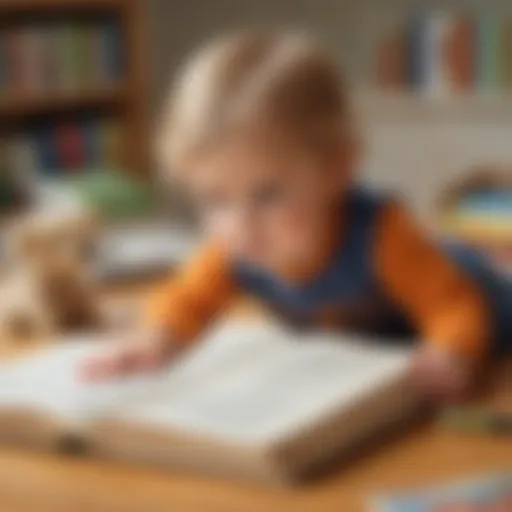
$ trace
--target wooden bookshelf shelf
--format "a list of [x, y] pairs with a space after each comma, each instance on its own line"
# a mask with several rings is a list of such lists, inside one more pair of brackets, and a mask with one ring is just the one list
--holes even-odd
[[510, 123], [512, 119], [512, 94], [481, 95], [477, 94], [463, 94], [455, 96], [441, 97], [423, 96], [417, 93], [401, 92], [386, 92], [371, 90], [364, 90], [356, 94], [356, 103], [362, 115], [375, 120], [381, 120], [387, 122], [409, 120], [415, 120], [422, 122], [433, 120], [485, 122], [491, 122], [495, 123], [504, 122]]
[[22, 95], [0, 96], [0, 116], [13, 117], [23, 117], [42, 114], [51, 114], [58, 111], [66, 111], [78, 109], [85, 109], [112, 105], [121, 104], [127, 99], [127, 93], [125, 89], [120, 87], [98, 91], [84, 91], [73, 93], [66, 93], [35, 95], [26, 94]]
[[83, 10], [114, 9], [121, 8], [124, 0], [0, 0], [0, 14], [10, 14], [57, 11], [57, 12], [74, 10], [85, 11]]
[[[33, 121], [33, 117], [41, 117], [44, 125], [58, 125], [64, 117], [77, 130], [67, 138], [54, 135], [31, 145], [34, 135], [27, 135], [28, 147], [36, 147], [36, 160], [42, 171], [51, 159], [45, 157], [54, 153], [56, 148], [66, 146], [71, 156], [67, 161], [62, 157], [58, 164], [64, 169], [78, 152], [75, 148], [84, 142], [88, 134], [80, 127], [79, 119], [83, 113], [95, 118], [103, 149], [110, 146], [104, 123], [114, 127], [120, 138], [115, 158], [105, 157], [106, 161], [133, 174], [145, 174], [149, 167], [148, 134], [146, 114], [147, 86], [145, 20], [146, 0], [0, 0], [0, 36], [5, 34], [11, 58], [1, 61], [6, 69], [8, 92], [0, 92], [0, 143], [11, 144], [12, 135], [24, 134]], [[27, 93], [18, 90], [28, 91], [32, 74], [45, 80], [52, 73], [57, 73], [56, 90], [61, 84], [76, 83], [84, 84], [77, 92]], [[118, 87], [87, 90], [87, 84], [118, 83]], [[44, 60], [34, 55], [35, 42], [42, 41]], [[49, 75], [38, 75], [45, 66], [55, 66], [57, 71], [50, 69]], [[104, 149], [105, 156], [115, 152]], [[81, 155], [84, 162], [90, 157]], [[11, 75], [17, 78], [9, 82]]]

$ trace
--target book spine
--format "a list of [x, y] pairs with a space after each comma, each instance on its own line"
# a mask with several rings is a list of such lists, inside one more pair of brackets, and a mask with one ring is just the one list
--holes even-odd
[[476, 58], [477, 34], [475, 22], [468, 17], [461, 17], [455, 21], [446, 36], [445, 55], [445, 66], [448, 73], [448, 80], [451, 90], [456, 93], [467, 92], [474, 88], [476, 81]]
[[509, 91], [512, 89], [512, 19], [508, 19], [504, 20], [501, 26], [501, 34], [499, 40], [499, 64], [498, 62], [500, 82], [504, 90]]
[[25, 29], [24, 34], [25, 41], [24, 50], [24, 63], [23, 65], [25, 70], [24, 74], [26, 82], [26, 89], [32, 93], [36, 94], [40, 93], [44, 88], [43, 66], [44, 52], [43, 42], [44, 38], [41, 26], [33, 26]]
[[38, 168], [44, 175], [53, 175], [57, 173], [59, 168], [59, 162], [52, 130], [51, 125], [43, 123], [34, 127], [31, 132], [36, 150]]
[[408, 43], [409, 47], [408, 64], [408, 81], [412, 90], [420, 93], [424, 92], [428, 89], [429, 77], [429, 70], [432, 50], [431, 43], [431, 31], [429, 14], [425, 12], [418, 12], [411, 18], [409, 29]]
[[119, 168], [121, 161], [121, 141], [122, 137], [120, 124], [112, 119], [101, 120], [100, 126], [102, 145], [102, 160], [107, 168], [114, 169]]
[[476, 73], [477, 90], [481, 92], [494, 92], [498, 90], [500, 86], [500, 57], [501, 51], [500, 47], [501, 39], [501, 30], [499, 19], [495, 16], [488, 14], [483, 16], [478, 20], [477, 27]]
[[[455, 87], [453, 78], [454, 64], [451, 57], [451, 47], [453, 34], [457, 29], [460, 19], [457, 15], [450, 13], [439, 13], [438, 18], [439, 22], [437, 44], [437, 75], [438, 79], [437, 86], [440, 95], [449, 96], [457, 92], [457, 88]], [[466, 56], [470, 61], [475, 58], [473, 54]], [[471, 76], [471, 84], [468, 84], [468, 87], [473, 84], [474, 78]], [[472, 68], [475, 64], [471, 62]]]
[[89, 23], [82, 26], [81, 43], [81, 58], [83, 62], [82, 66], [83, 80], [84, 86], [89, 89], [93, 89], [99, 85], [99, 82], [97, 74], [97, 65], [96, 61], [97, 57], [97, 53], [94, 46], [95, 30], [95, 26]]
[[63, 24], [57, 28], [58, 34], [59, 62], [58, 64], [61, 89], [68, 92], [77, 91], [79, 84], [79, 74], [77, 73], [76, 52], [75, 27], [71, 24]]
[[443, 66], [443, 47], [445, 34], [449, 21], [448, 15], [440, 12], [432, 12], [426, 18], [424, 22], [423, 37], [423, 61], [424, 71], [422, 89], [426, 94], [433, 96], [440, 96], [446, 94], [446, 78]]
[[79, 128], [76, 123], [67, 122], [63, 123], [59, 123], [55, 129], [55, 135], [57, 142], [60, 166], [63, 171], [70, 172], [76, 172], [82, 169], [84, 165], [84, 143]]
[[386, 90], [398, 90], [404, 88], [407, 81], [406, 74], [407, 64], [405, 28], [402, 26], [395, 28], [379, 45], [378, 51], [376, 81], [377, 86]]
[[8, 69], [7, 48], [7, 40], [5, 32], [0, 32], [0, 98], [7, 92], [9, 81]]
[[87, 118], [81, 122], [81, 131], [84, 143], [84, 163], [87, 168], [99, 168], [102, 164], [102, 143], [101, 138], [100, 123], [97, 119]]
[[12, 29], [7, 34], [7, 39], [6, 43], [7, 49], [7, 60], [10, 73], [9, 88], [11, 92], [19, 94], [24, 92], [26, 83], [25, 82], [23, 60], [24, 62], [24, 39], [23, 32], [19, 29]]
[[88, 52], [90, 56], [91, 66], [90, 70], [91, 76], [91, 82], [98, 88], [103, 88], [108, 86], [104, 72], [104, 65], [102, 57], [103, 39], [103, 25], [95, 23], [90, 28], [88, 36]]
[[8, 168], [12, 170], [13, 173], [27, 173], [27, 172], [36, 174], [39, 169], [37, 154], [37, 149], [34, 140], [27, 134], [19, 134], [10, 138], [8, 142], [7, 155]]
[[109, 85], [116, 85], [123, 76], [124, 62], [122, 38], [122, 32], [120, 24], [115, 21], [111, 21], [104, 24], [101, 29], [101, 34], [100, 38], [101, 42], [100, 52], [101, 70], [102, 77], [104, 82]]

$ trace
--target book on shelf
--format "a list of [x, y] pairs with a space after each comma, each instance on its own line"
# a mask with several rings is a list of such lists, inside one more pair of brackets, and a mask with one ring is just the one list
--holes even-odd
[[70, 171], [84, 168], [86, 164], [85, 154], [84, 139], [80, 131], [80, 126], [76, 123], [68, 122], [64, 122], [58, 124], [55, 128], [55, 141], [59, 158], [59, 167]]
[[512, 92], [512, 18], [503, 21], [502, 26], [502, 30], [500, 40], [499, 63], [501, 74], [500, 72], [500, 77], [503, 88]]
[[488, 14], [479, 20], [477, 31], [478, 42], [477, 47], [477, 86], [479, 91], [486, 92], [494, 92], [498, 90], [502, 84], [500, 75], [501, 41], [501, 20], [495, 15]]
[[408, 350], [350, 336], [321, 333], [292, 332], [273, 324], [253, 321], [219, 326], [175, 363], [152, 375], [130, 377], [92, 385], [77, 379], [77, 367], [84, 358], [98, 352], [102, 346], [97, 339], [67, 340], [18, 361], [8, 362], [0, 366], [0, 437], [3, 441], [48, 449], [78, 449], [93, 456], [144, 464], [150, 463], [171, 468], [274, 484], [292, 483], [336, 456], [353, 451], [358, 444], [407, 418], [417, 410], [422, 400], [411, 380]]
[[407, 81], [406, 73], [407, 43], [403, 27], [400, 25], [395, 27], [385, 36], [378, 49], [377, 64], [377, 77], [376, 75], [377, 85], [384, 90], [397, 90], [403, 88]]
[[377, 85], [385, 88], [398, 87], [433, 96], [445, 96], [471, 92], [480, 93], [500, 93], [512, 90], [512, 18], [490, 12], [477, 16], [471, 16], [439, 9], [418, 12], [407, 21], [401, 30], [393, 29], [383, 38], [378, 48], [377, 71]]
[[123, 46], [123, 36], [120, 24], [112, 21], [107, 23], [101, 27], [100, 36], [100, 52], [99, 50], [100, 75], [107, 83], [108, 86], [116, 83], [121, 79], [124, 69]]
[[122, 80], [124, 72], [123, 48], [124, 44], [120, 23], [116, 20], [103, 20], [95, 22], [87, 21], [82, 22], [50, 21], [5, 28], [0, 39], [0, 92], [8, 98], [9, 93], [15, 94], [39, 94], [48, 93], [54, 96], [60, 93], [78, 92], [84, 90], [99, 90], [119, 84]]
[[119, 168], [121, 164], [121, 130], [118, 120], [89, 117], [66, 121], [62, 120], [36, 122], [27, 128], [24, 132], [5, 137], [2, 143], [9, 155], [8, 162], [9, 167], [15, 169], [26, 167], [32, 170], [36, 170], [45, 175], [54, 175], [69, 172], [74, 172], [101, 167], [112, 168]]

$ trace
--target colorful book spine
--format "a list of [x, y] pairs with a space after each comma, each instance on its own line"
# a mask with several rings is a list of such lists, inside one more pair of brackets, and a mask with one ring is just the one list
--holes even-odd
[[109, 119], [102, 122], [100, 126], [100, 135], [102, 142], [102, 152], [105, 164], [110, 168], [119, 168], [122, 160], [122, 139], [121, 128], [118, 122]]
[[18, 134], [8, 139], [7, 145], [7, 153], [6, 158], [9, 169], [14, 173], [36, 173], [39, 169], [39, 165], [37, 155], [37, 149], [33, 138], [26, 134]]
[[100, 42], [99, 55], [102, 79], [109, 85], [115, 85], [119, 81], [123, 74], [124, 70], [123, 39], [121, 25], [116, 21], [106, 22], [101, 28], [100, 35]]
[[449, 85], [451, 90], [457, 93], [470, 91], [474, 87], [476, 80], [476, 55], [477, 39], [476, 26], [472, 19], [465, 17], [460, 17], [453, 25], [446, 37], [445, 50], [446, 67], [449, 79]]
[[408, 33], [408, 63], [407, 68], [408, 84], [412, 89], [417, 91], [422, 89], [425, 78], [424, 66], [423, 61], [424, 61], [425, 19], [425, 13], [418, 13], [414, 15], [409, 24]]
[[75, 91], [80, 88], [80, 63], [78, 58], [79, 54], [78, 47], [79, 43], [77, 30], [75, 25], [69, 24], [64, 24], [58, 29], [59, 37], [59, 65], [60, 85], [62, 90], [67, 91]]
[[509, 18], [504, 20], [501, 26], [501, 36], [499, 40], [500, 47], [499, 56], [499, 64], [501, 85], [504, 90], [510, 92], [512, 89], [512, 19]]
[[26, 82], [25, 73], [26, 69], [23, 63], [24, 41], [23, 32], [20, 28], [9, 30], [6, 36], [6, 60], [8, 65], [9, 79], [9, 88], [18, 92], [22, 94], [25, 90]]
[[501, 24], [498, 16], [488, 14], [483, 16], [478, 20], [477, 27], [477, 45], [476, 68], [476, 77], [477, 87], [480, 92], [496, 92], [500, 87], [501, 83], [500, 70], [501, 46]]
[[59, 167], [69, 172], [75, 172], [80, 169], [84, 168], [85, 161], [84, 154], [84, 142], [79, 127], [76, 123], [60, 123], [55, 130], [55, 141], [59, 157]]
[[[399, 83], [413, 91], [435, 96], [440, 96], [471, 92], [501, 92], [512, 89], [512, 19], [495, 12], [477, 16], [470, 16], [439, 10], [432, 11], [420, 11], [410, 18], [401, 38], [393, 32], [389, 33], [378, 48], [376, 79], [377, 85], [385, 88], [396, 87]], [[405, 79], [401, 81], [401, 58], [405, 63]], [[402, 40], [402, 49], [400, 50], [400, 40]]]
[[81, 70], [82, 74], [82, 79], [84, 87], [88, 89], [93, 89], [100, 85], [98, 77], [98, 48], [95, 41], [97, 30], [96, 24], [89, 23], [82, 25], [81, 30], [80, 58], [82, 62]]
[[45, 123], [34, 127], [31, 133], [32, 138], [36, 152], [38, 169], [43, 173], [47, 175], [52, 175], [57, 171], [59, 163], [59, 158], [53, 140], [53, 135], [51, 126]]
[[442, 12], [433, 12], [425, 17], [423, 28], [423, 39], [421, 60], [423, 67], [423, 81], [421, 85], [421, 90], [427, 94], [433, 96], [441, 96], [450, 92], [450, 82], [446, 64], [445, 53], [445, 49], [447, 37], [453, 26], [453, 17], [446, 13]]
[[8, 71], [7, 50], [7, 37], [5, 31], [0, 31], [0, 97], [7, 92], [9, 81]]
[[405, 87], [407, 80], [407, 53], [406, 55], [407, 44], [404, 32], [404, 28], [401, 26], [395, 28], [379, 45], [377, 60], [377, 85], [384, 90], [395, 90]]
[[414, 15], [410, 23], [409, 34], [409, 83], [412, 89], [418, 92], [428, 94], [435, 94], [441, 90], [444, 85], [443, 47], [444, 29], [444, 17], [441, 13], [433, 12], [422, 12]]
[[94, 169], [100, 167], [103, 163], [102, 142], [100, 126], [100, 120], [89, 118], [82, 122], [81, 128], [84, 140], [84, 154], [86, 167]]
[[121, 126], [117, 120], [89, 117], [80, 119], [54, 122], [42, 121], [33, 124], [27, 128], [25, 132], [0, 140], [0, 168], [6, 168], [15, 172], [34, 172], [47, 176], [55, 176], [64, 174], [104, 168], [108, 169], [119, 168], [121, 161]]

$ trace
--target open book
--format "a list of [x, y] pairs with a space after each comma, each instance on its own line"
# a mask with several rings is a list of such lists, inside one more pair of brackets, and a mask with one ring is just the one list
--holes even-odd
[[69, 340], [21, 359], [0, 365], [0, 440], [50, 448], [79, 448], [93, 455], [135, 462], [163, 464], [175, 468], [275, 483], [291, 482], [334, 455], [353, 448], [354, 444], [411, 413], [420, 400], [410, 384], [407, 351], [338, 335], [289, 332], [278, 326], [256, 322], [252, 324], [233, 323], [219, 327], [173, 365], [153, 375], [124, 378], [99, 384], [86, 384], [77, 380], [77, 365], [87, 356], [101, 350], [97, 340]]

